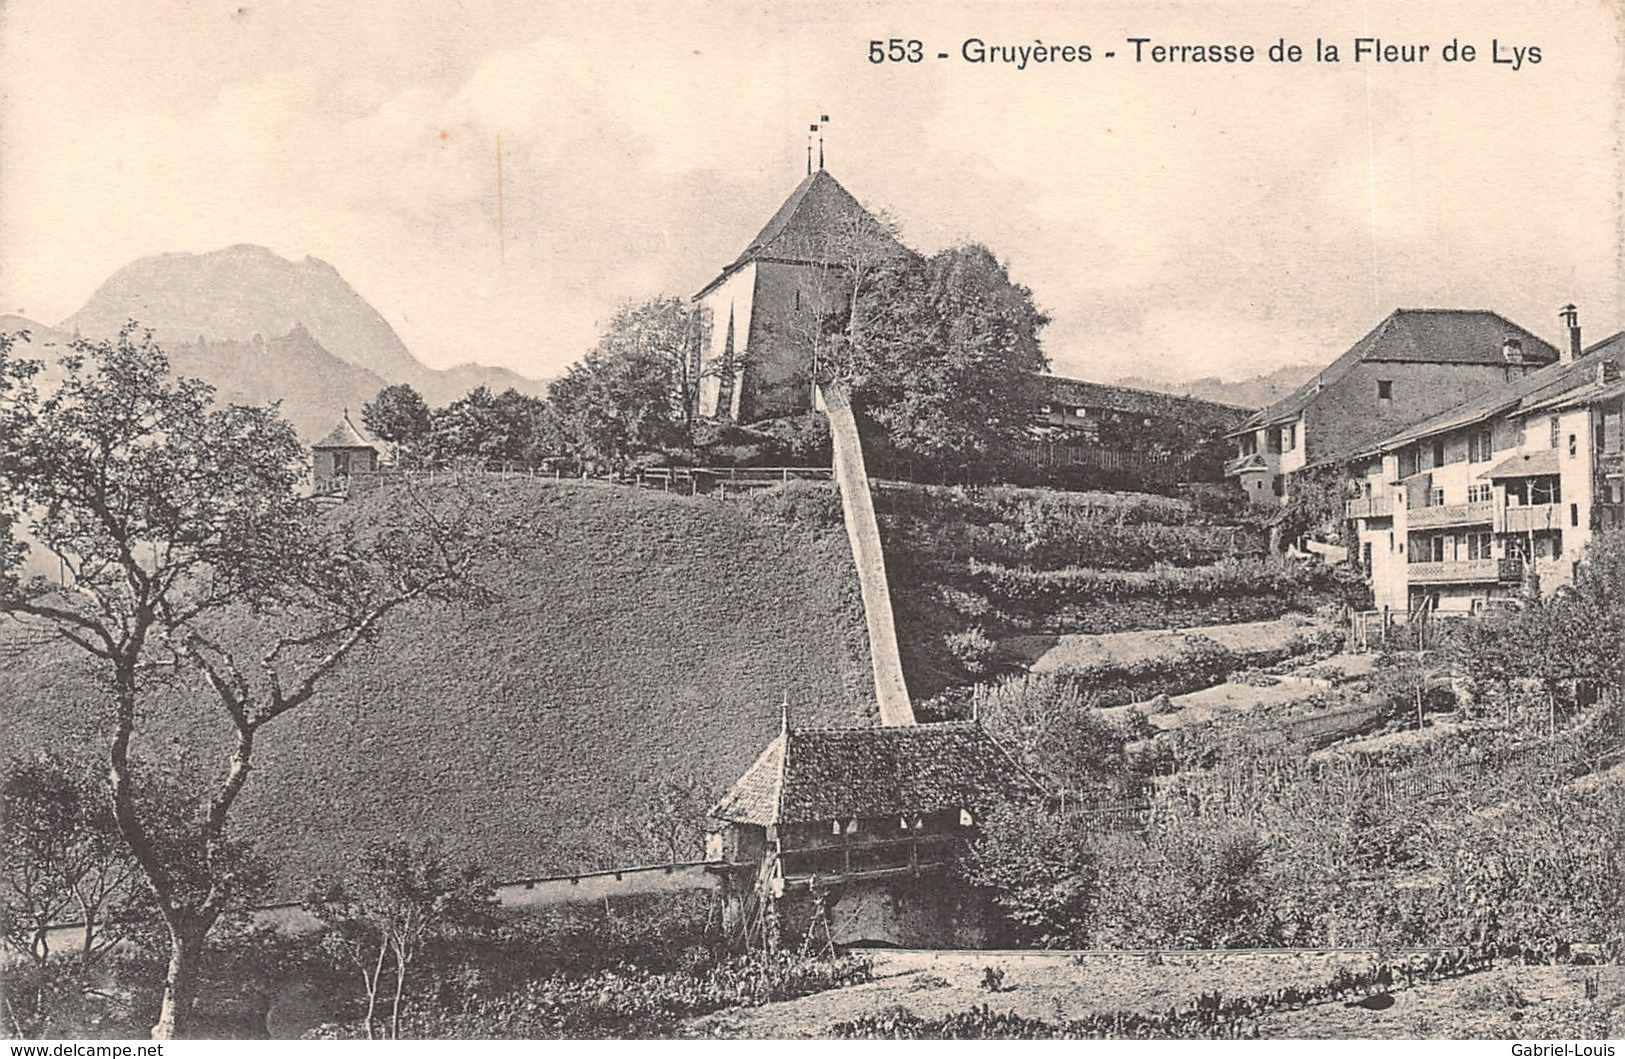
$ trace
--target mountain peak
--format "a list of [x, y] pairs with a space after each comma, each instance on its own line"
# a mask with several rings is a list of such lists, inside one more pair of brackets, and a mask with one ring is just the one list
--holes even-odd
[[[184, 344], [242, 343], [242, 349], [321, 351], [317, 360], [288, 365], [287, 371], [313, 370], [318, 361], [334, 361], [360, 371], [341, 376], [350, 382], [410, 383], [432, 404], [446, 404], [482, 382], [497, 390], [512, 386], [535, 393], [536, 383], [505, 370], [485, 367], [435, 371], [416, 360], [388, 322], [327, 262], [309, 255], [292, 261], [259, 244], [240, 243], [203, 253], [176, 252], [141, 258], [116, 271], [78, 311], [58, 326], [93, 339], [112, 337], [131, 318], [150, 329], [167, 349]], [[280, 382], [269, 376], [233, 390], [232, 375], [241, 368], [237, 361], [197, 364], [195, 374], [227, 391], [251, 397], [265, 390], [265, 398], [294, 394], [304, 382], [291, 379]], [[376, 395], [372, 392], [346, 394], [344, 398], [357, 406]]]

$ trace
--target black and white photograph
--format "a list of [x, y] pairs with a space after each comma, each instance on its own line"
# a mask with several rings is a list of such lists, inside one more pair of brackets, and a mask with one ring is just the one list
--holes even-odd
[[1625, 2], [1476, 0], [604, 0], [0, 0], [0, 1031], [10, 1055], [136, 1057], [455, 1046], [489, 1054], [501, 1041], [625, 1041], [1121, 1040], [1473, 1042], [1474, 1054], [1609, 1059], [1625, 1026]]

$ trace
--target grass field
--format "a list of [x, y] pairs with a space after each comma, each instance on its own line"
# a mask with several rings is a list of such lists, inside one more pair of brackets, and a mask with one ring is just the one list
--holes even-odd
[[[874, 698], [859, 595], [844, 534], [784, 523], [736, 505], [624, 489], [527, 481], [485, 483], [478, 502], [493, 519], [512, 527], [482, 577], [500, 598], [477, 610], [419, 608], [392, 621], [381, 640], [340, 671], [315, 702], [266, 728], [237, 820], [278, 869], [280, 895], [296, 894], [314, 873], [336, 869], [370, 837], [432, 836], [508, 878], [658, 859], [611, 830], [661, 778], [694, 773], [707, 794], [719, 793], [743, 771], [778, 730], [782, 701], [798, 724], [867, 723]], [[101, 755], [103, 720], [93, 676], [76, 654], [56, 646], [0, 654], [0, 691], [9, 753], [77, 747]], [[198, 688], [157, 688], [148, 695], [135, 749], [144, 758], [212, 779], [225, 762], [225, 733]], [[349, 503], [340, 513], [364, 521], [377, 498]], [[195, 761], [182, 748], [202, 743], [209, 753]]]

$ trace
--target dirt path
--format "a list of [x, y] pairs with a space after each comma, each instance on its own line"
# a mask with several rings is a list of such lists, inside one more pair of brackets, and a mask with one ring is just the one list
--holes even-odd
[[[1368, 967], [1373, 955], [1354, 953], [1227, 954], [1103, 955], [896, 952], [875, 953], [875, 981], [784, 1002], [718, 1013], [690, 1023], [685, 1031], [696, 1036], [755, 1038], [815, 1038], [827, 1035], [831, 1025], [901, 1006], [922, 1017], [941, 1016], [983, 1005], [1051, 1021], [1095, 1012], [1164, 1010], [1212, 991], [1238, 998], [1293, 985], [1324, 984], [1340, 967]], [[1613, 1010], [1614, 1033], [1625, 1027], [1625, 968], [1575, 967], [1507, 967], [1395, 993], [1392, 1007], [1376, 1012], [1335, 1002], [1266, 1017], [1259, 1026], [1265, 1036], [1287, 1038], [1570, 1037]], [[1004, 970], [1002, 991], [992, 993], [980, 985], [988, 966]], [[1599, 1000], [1595, 1006], [1586, 1001], [1586, 978], [1594, 978]]]
[[1081, 668], [1109, 661], [1124, 664], [1184, 654], [1189, 650], [1191, 637], [1199, 636], [1215, 642], [1225, 648], [1242, 654], [1286, 649], [1297, 638], [1317, 635], [1329, 628], [1328, 623], [1297, 614], [1283, 618], [1265, 621], [1098, 634], [1028, 635], [1005, 638], [998, 644], [1002, 654], [1033, 672]]

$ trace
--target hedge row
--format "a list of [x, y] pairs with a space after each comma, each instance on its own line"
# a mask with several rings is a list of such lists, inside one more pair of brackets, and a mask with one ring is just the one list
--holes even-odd
[[1263, 596], [1289, 598], [1332, 589], [1336, 583], [1330, 568], [1318, 562], [1291, 561], [1278, 558], [1229, 559], [1197, 568], [1158, 566], [1146, 571], [1119, 571], [1077, 567], [1048, 571], [971, 561], [968, 575], [1000, 600], [1026, 607], [1057, 607], [1081, 602], [1150, 599], [1196, 603]]

